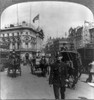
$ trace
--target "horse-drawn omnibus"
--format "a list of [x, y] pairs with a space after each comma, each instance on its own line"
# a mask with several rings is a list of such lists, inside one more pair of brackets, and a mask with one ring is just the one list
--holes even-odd
[[81, 68], [83, 67], [82, 64], [81, 58], [79, 53], [78, 52], [70, 51], [61, 51], [58, 56], [62, 56], [63, 59], [61, 60], [67, 63], [69, 65], [68, 70], [68, 77], [69, 83], [68, 81], [69, 85], [68, 83], [69, 87], [74, 87], [76, 83], [77, 83], [79, 78], [81, 74]]

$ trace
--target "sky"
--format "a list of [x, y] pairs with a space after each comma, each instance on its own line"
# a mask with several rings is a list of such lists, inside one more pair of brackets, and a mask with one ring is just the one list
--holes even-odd
[[[83, 26], [85, 20], [91, 22], [93, 22], [94, 21], [92, 12], [86, 7], [82, 5], [74, 3], [65, 2], [49, 1], [44, 1], [46, 2], [41, 1], [39, 2], [32, 2], [16, 4], [11, 6], [4, 10], [1, 17], [1, 28], [5, 28], [4, 27], [9, 25], [10, 24], [16, 24], [17, 22], [22, 23], [20, 22], [25, 21], [29, 23], [31, 19], [31, 24], [35, 26], [37, 28], [39, 26], [43, 29], [45, 36], [45, 38], [49, 38], [50, 36], [55, 38], [58, 37], [65, 37], [65, 32], [66, 32], [68, 36], [68, 31], [70, 27], [72, 27], [74, 28], [78, 26]], [[36, 20], [34, 24], [32, 20], [37, 15], [39, 14], [39, 20]]]

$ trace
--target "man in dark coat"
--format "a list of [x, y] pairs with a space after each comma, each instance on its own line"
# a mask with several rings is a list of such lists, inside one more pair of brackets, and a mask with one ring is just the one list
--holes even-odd
[[65, 99], [65, 92], [66, 88], [65, 87], [67, 75], [67, 68], [68, 66], [65, 62], [61, 61], [63, 59], [59, 60], [56, 60], [55, 62], [51, 67], [50, 75], [49, 80], [49, 84], [52, 85], [53, 83], [53, 87], [55, 98], [56, 99], [60, 99], [59, 96], [59, 92], [60, 90], [61, 98], [61, 99]]
[[40, 65], [42, 72], [42, 76], [44, 76], [45, 78], [46, 74], [46, 60], [44, 56], [40, 61]]

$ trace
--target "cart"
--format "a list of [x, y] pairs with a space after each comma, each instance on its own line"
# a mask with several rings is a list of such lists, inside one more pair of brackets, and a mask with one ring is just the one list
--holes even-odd
[[19, 54], [17, 54], [17, 52], [13, 54], [10, 54], [9, 56], [9, 60], [8, 64], [9, 62], [8, 66], [9, 64], [8, 68], [7, 73], [8, 76], [12, 75], [12, 76], [16, 77], [17, 73], [19, 73], [21, 77], [21, 73], [20, 60], [21, 62]]
[[45, 60], [44, 58], [44, 64], [42, 61], [43, 59], [39, 57], [37, 57], [33, 62], [31, 65], [31, 72], [32, 74], [39, 73], [40, 73], [44, 76], [46, 76], [47, 70], [46, 58]]
[[37, 72], [35, 71], [40, 71], [41, 67], [40, 69], [40, 62], [41, 58], [40, 57], [36, 57], [38, 58], [32, 60], [31, 67], [31, 73], [34, 74]]

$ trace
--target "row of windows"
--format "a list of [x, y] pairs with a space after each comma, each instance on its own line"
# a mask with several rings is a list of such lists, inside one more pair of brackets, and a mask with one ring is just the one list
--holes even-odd
[[0, 36], [1, 37], [14, 36], [15, 36], [19, 35], [24, 34], [28, 35], [30, 33], [26, 31], [22, 32], [18, 32], [10, 33], [1, 33]]
[[0, 37], [4, 37], [13, 36], [17, 36], [21, 34], [18, 32], [16, 33], [6, 33], [0, 34]]

